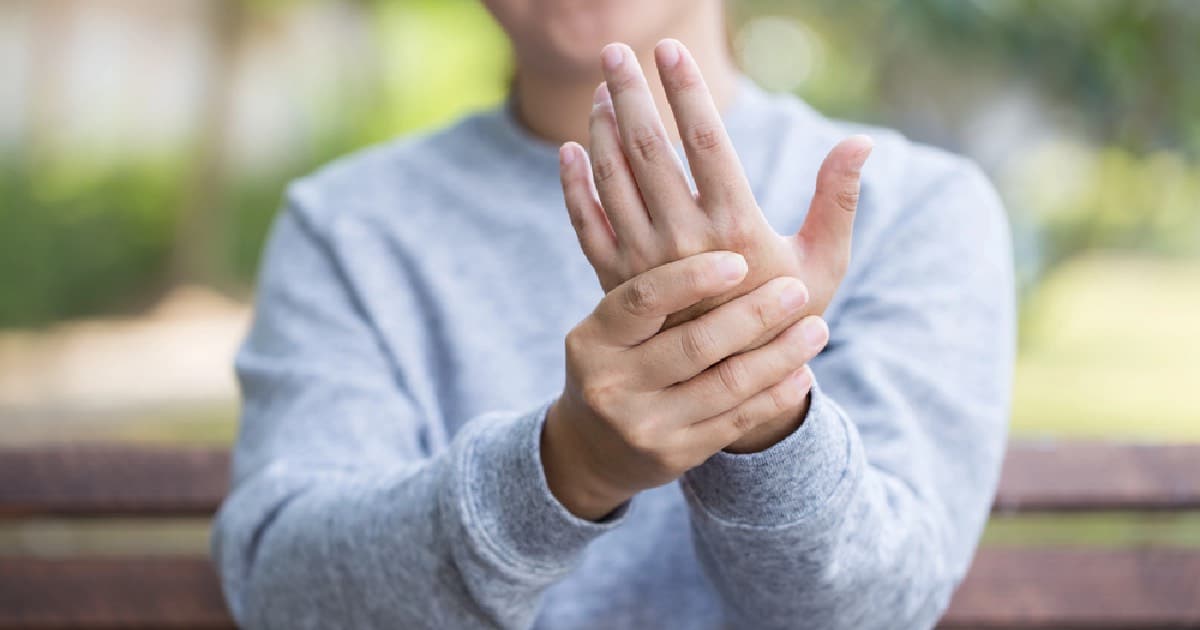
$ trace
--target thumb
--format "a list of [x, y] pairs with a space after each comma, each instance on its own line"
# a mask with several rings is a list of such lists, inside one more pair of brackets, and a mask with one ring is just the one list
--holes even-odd
[[822, 164], [818, 172], [814, 196], [806, 219], [797, 235], [806, 263], [811, 262], [837, 270], [843, 270], [849, 261], [853, 223], [859, 197], [861, 168], [873, 149], [873, 141], [866, 135], [856, 135], [843, 140], [832, 149]]

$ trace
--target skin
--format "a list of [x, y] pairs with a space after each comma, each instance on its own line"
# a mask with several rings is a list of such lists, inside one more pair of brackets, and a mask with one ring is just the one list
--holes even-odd
[[[807, 301], [802, 283], [794, 278], [778, 278], [700, 317], [665, 331], [661, 330], [667, 316], [741, 284], [748, 271], [744, 257], [730, 252], [705, 252], [654, 268], [616, 287], [603, 298], [593, 313], [566, 336], [567, 380], [562, 396], [552, 405], [543, 434], [542, 460], [552, 492], [574, 513], [588, 519], [599, 519], [640, 491], [668, 483], [753, 429], [755, 424], [801, 405], [811, 386], [812, 374], [804, 365], [820, 350], [821, 344], [812, 344], [804, 323], [792, 325], [770, 343], [740, 354], [756, 337], [798, 313]], [[710, 340], [698, 346], [696, 339]]]
[[[772, 229], [758, 207], [700, 71], [685, 46], [675, 40], [665, 40], [656, 47], [658, 69], [698, 190], [692, 194], [660, 118], [656, 115], [646, 79], [627, 45], [607, 45], [601, 55], [607, 81], [597, 88], [590, 120], [592, 169], [587, 169], [588, 154], [574, 142], [563, 146], [561, 171], [565, 198], [584, 251], [605, 289], [657, 265], [702, 251], [721, 249], [739, 252], [747, 258], [751, 271], [738, 288], [668, 317], [666, 327], [689, 320], [778, 276], [802, 278], [810, 293], [807, 314], [823, 314], [844, 274], [850, 256], [850, 237], [859, 189], [859, 174], [872, 146], [868, 137], [851, 137], [834, 148], [819, 172], [815, 195], [806, 222], [796, 235], [781, 236]], [[806, 410], [790, 410], [727, 448], [735, 453], [762, 450], [793, 431]], [[749, 346], [754, 347], [774, 337], [795, 318], [766, 331]], [[813, 334], [827, 341], [828, 331], [814, 328], [824, 323], [812, 322]]]
[[[867, 137], [851, 137], [833, 149], [818, 172], [816, 192], [805, 224], [796, 235], [777, 235], [758, 208], [718, 112], [732, 91], [736, 75], [723, 42], [720, 2], [574, 3], [531, 0], [491, 0], [487, 3], [513, 40], [519, 68], [515, 88], [519, 114], [532, 132], [557, 139], [576, 138], [562, 146], [560, 163], [565, 201], [582, 248], [607, 295], [566, 338], [567, 377], [562, 394], [549, 410], [542, 438], [542, 459], [550, 489], [569, 510], [582, 518], [600, 519], [640, 491], [670, 482], [718, 451], [751, 452], [766, 449], [802, 424], [813, 379], [807, 364], [828, 343], [829, 329], [820, 317], [845, 273], [862, 166], [872, 147]], [[684, 30], [700, 51], [694, 56], [678, 39], [663, 40], [639, 56], [634, 45], [608, 44], [601, 52], [600, 74], [590, 74], [579, 47], [609, 34], [604, 25], [637, 24], [632, 40], [637, 47], [646, 33]], [[566, 120], [582, 81], [590, 77], [591, 114], [581, 118], [587, 133]], [[671, 144], [677, 139], [683, 143], [699, 192], [692, 194]], [[644, 67], [652, 64], [661, 81], [647, 81]], [[710, 70], [711, 90], [702, 76]]]
[[[595, 86], [603, 79], [596, 52], [609, 42], [624, 41], [639, 53], [639, 60], [649, 72], [653, 70], [653, 47], [660, 38], [672, 36], [691, 46], [720, 107], [728, 103], [735, 92], [738, 72], [725, 44], [726, 30], [723, 0], [505, 0], [487, 0], [483, 2], [508, 35], [517, 62], [513, 91], [517, 115], [530, 132], [556, 144], [571, 140], [587, 144], [588, 135], [588, 115]], [[653, 88], [656, 104], [669, 123], [670, 111], [660, 85], [656, 81]]]

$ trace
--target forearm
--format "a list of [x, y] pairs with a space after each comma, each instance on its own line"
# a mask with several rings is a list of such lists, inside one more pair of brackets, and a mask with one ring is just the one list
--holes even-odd
[[433, 458], [388, 469], [315, 469], [298, 460], [294, 466], [281, 461], [240, 483], [217, 520], [216, 555], [225, 578], [227, 594], [239, 622], [252, 627], [296, 627], [298, 622], [318, 627], [527, 627], [532, 621], [542, 591], [569, 571], [582, 547], [608, 527], [575, 519], [553, 501], [540, 474], [537, 447], [542, 409], [517, 418], [490, 417], [467, 424], [447, 450]]

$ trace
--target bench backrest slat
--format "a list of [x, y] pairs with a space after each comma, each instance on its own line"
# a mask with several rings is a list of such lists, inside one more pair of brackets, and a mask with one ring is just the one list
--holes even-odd
[[[94, 516], [208, 516], [216, 510], [229, 484], [229, 455], [224, 449], [108, 445], [0, 449], [0, 517], [61, 516], [75, 517]], [[1096, 443], [1016, 444], [1009, 449], [994, 509], [1001, 512], [1091, 511], [1106, 510], [1177, 510], [1200, 509], [1200, 445], [1139, 445]]]
[[80, 517], [148, 517], [211, 516], [229, 487], [229, 455], [225, 449], [148, 447], [128, 445], [81, 445], [8, 449], [0, 450], [0, 518], [44, 516]]
[[1200, 628], [1200, 549], [1063, 549], [985, 548], [978, 552], [968, 576], [961, 585], [939, 627], [980, 629], [1003, 628], [1126, 628]]
[[1151, 445], [1067, 442], [1042, 444], [1029, 443], [1013, 445], [1008, 452], [995, 505], [996, 510], [1002, 512], [1135, 510], [1139, 511], [1200, 509], [1200, 444], [1174, 445]]
[[213, 629], [234, 627], [225, 607], [211, 563], [204, 557], [92, 558], [49, 558], [3, 557], [0, 561], [0, 628], [184, 628]]
[[[977, 557], [971, 574], [960, 588], [940, 628], [1166, 628], [1195, 627], [1200, 618], [1200, 549], [1181, 552], [1162, 550], [1075, 550], [983, 549]], [[231, 628], [211, 566], [204, 558], [182, 558], [0, 559], [0, 628], [135, 627]]]
[[[979, 554], [969, 577], [964, 581], [942, 623], [941, 628], [1180, 628], [1200, 625], [1200, 551], [1128, 550], [983, 549]], [[137, 627], [231, 628], [212, 568], [205, 558], [180, 558], [0, 559], [0, 628]]]

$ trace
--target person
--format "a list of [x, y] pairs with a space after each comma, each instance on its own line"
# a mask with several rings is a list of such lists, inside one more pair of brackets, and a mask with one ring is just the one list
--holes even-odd
[[242, 626], [302, 628], [919, 628], [935, 624], [968, 566], [989, 511], [1005, 444], [1014, 338], [1012, 266], [1004, 209], [985, 177], [971, 163], [889, 132], [826, 119], [793, 96], [767, 94], [738, 74], [727, 50], [721, 0], [587, 3], [544, 0], [488, 0], [486, 4], [511, 39], [517, 67], [508, 103], [423, 136], [388, 143], [337, 161], [291, 186], [266, 248], [253, 326], [236, 362], [245, 401], [231, 491], [215, 523], [214, 552], [231, 612]]

